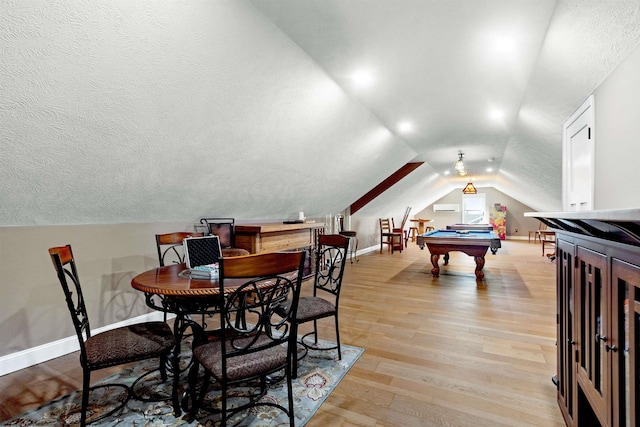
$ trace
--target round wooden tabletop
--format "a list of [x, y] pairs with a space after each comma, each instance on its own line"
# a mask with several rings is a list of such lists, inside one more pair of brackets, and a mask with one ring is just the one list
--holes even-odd
[[[131, 282], [133, 288], [144, 292], [162, 295], [177, 296], [210, 296], [219, 294], [219, 281], [216, 279], [208, 279], [192, 278], [187, 274], [185, 274], [186, 264], [174, 264], [165, 267], [161, 267], [146, 271], [134, 277]], [[240, 285], [243, 281], [237, 279], [237, 285]]]
[[[134, 277], [131, 282], [133, 288], [146, 293], [170, 296], [212, 296], [220, 294], [220, 285], [218, 279], [211, 279], [191, 278], [185, 264], [175, 264], [146, 271]], [[224, 278], [224, 293], [227, 294], [232, 292], [244, 284], [251, 280], [251, 278]], [[276, 283], [275, 279], [264, 278], [259, 281], [258, 288], [268, 288]], [[294, 281], [296, 274], [284, 275]]]

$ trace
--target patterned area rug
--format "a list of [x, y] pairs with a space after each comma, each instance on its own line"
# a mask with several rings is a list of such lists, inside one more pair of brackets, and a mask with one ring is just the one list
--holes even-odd
[[[293, 380], [295, 426], [304, 426], [361, 355], [365, 349], [342, 345], [342, 360], [337, 360], [337, 350], [319, 351], [311, 350], [300, 362], [298, 370], [298, 378]], [[145, 402], [131, 398], [122, 409], [108, 417], [90, 424], [92, 426], [216, 426], [220, 424], [218, 415], [202, 411], [198, 415], [196, 421], [187, 422], [184, 415], [175, 418], [170, 400], [157, 402]], [[8, 421], [3, 424], [10, 426], [78, 426], [80, 417], [81, 393], [76, 391]], [[137, 378], [146, 372], [150, 372], [142, 388], [136, 388], [137, 393], [143, 395], [171, 395], [171, 379], [161, 383], [157, 369], [157, 361], [148, 361], [126, 369], [121, 372], [95, 384], [118, 383], [130, 384]], [[289, 425], [288, 417], [280, 410], [267, 406], [261, 406], [240, 413], [227, 421], [229, 425], [260, 427]], [[88, 413], [88, 421], [108, 411], [112, 404], [124, 395], [121, 389], [113, 387], [102, 387], [90, 393], [90, 405]], [[287, 392], [285, 380], [270, 384], [267, 395], [263, 399], [276, 401], [287, 407]], [[214, 390], [206, 397], [216, 402], [219, 396]], [[240, 396], [248, 390], [240, 386], [233, 392]], [[182, 372], [181, 384], [186, 384], [186, 372]], [[323, 342], [319, 345], [329, 346], [333, 343]], [[190, 355], [185, 353], [183, 360], [188, 360]]]

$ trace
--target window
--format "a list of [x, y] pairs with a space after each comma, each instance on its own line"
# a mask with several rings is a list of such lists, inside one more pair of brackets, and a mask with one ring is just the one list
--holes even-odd
[[484, 193], [463, 195], [462, 202], [463, 208], [462, 223], [467, 224], [483, 224], [488, 223], [487, 219], [486, 204], [486, 198]]

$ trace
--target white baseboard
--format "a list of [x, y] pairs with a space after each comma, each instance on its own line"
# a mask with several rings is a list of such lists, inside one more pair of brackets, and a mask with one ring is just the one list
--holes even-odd
[[[76, 335], [7, 355], [0, 358], [0, 376], [26, 368], [79, 350], [79, 344]], [[163, 313], [159, 312], [150, 313], [100, 328], [93, 329], [92, 333], [97, 334], [114, 328], [147, 321], [163, 321]]]

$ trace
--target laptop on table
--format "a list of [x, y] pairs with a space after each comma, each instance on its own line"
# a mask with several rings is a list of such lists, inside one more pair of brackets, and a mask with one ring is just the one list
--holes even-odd
[[219, 277], [219, 261], [222, 256], [221, 246], [218, 236], [211, 235], [202, 237], [189, 237], [183, 240], [184, 255], [188, 273], [193, 277], [211, 279]]

